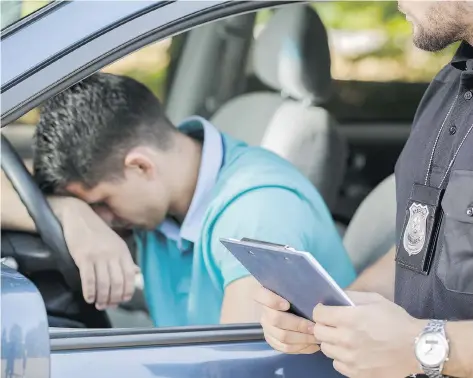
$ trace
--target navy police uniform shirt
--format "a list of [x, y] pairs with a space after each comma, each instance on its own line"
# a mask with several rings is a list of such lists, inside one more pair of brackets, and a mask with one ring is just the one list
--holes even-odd
[[[444, 67], [429, 86], [417, 110], [410, 136], [400, 156], [395, 168], [397, 203], [397, 215], [396, 228], [398, 251], [404, 261], [416, 258], [400, 247], [406, 239], [414, 245], [422, 239], [422, 211], [418, 211], [421, 217], [410, 223], [410, 235], [404, 235], [406, 221], [409, 217], [409, 201], [414, 184], [424, 184], [429, 165], [431, 169], [428, 175], [429, 186], [442, 189], [442, 196], [439, 200], [438, 234], [431, 250], [432, 258], [429, 270], [425, 275], [396, 262], [395, 302], [404, 308], [414, 317], [453, 320], [473, 319], [473, 57], [473, 47], [463, 42], [450, 64]], [[432, 149], [437, 144], [433, 155]]]

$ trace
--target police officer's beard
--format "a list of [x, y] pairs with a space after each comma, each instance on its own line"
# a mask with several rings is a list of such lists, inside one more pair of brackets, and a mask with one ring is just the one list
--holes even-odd
[[431, 30], [427, 31], [423, 28], [421, 26], [417, 26], [413, 41], [416, 47], [426, 51], [434, 52], [442, 50], [451, 44], [460, 40], [461, 40], [461, 36], [457, 31], [452, 29], [445, 30]]
[[451, 15], [442, 14], [441, 9], [434, 9], [428, 17], [427, 27], [425, 27], [419, 23], [416, 23], [413, 39], [415, 46], [423, 50], [434, 52], [442, 50], [451, 44], [462, 39], [464, 28], [457, 22], [459, 21], [448, 17]]

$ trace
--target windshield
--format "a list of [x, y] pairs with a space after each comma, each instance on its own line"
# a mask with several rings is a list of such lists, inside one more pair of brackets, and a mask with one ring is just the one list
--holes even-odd
[[17, 0], [0, 0], [1, 26], [1, 30], [9, 26], [18, 21], [24, 17], [34, 12], [48, 4], [50, 1], [31, 0], [27, 1]]

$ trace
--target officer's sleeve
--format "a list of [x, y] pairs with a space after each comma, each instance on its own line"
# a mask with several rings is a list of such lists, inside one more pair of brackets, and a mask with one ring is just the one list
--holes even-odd
[[288, 245], [300, 250], [307, 250], [308, 245], [306, 235], [310, 235], [310, 230], [314, 231], [316, 226], [314, 221], [316, 217], [309, 205], [292, 191], [281, 188], [265, 188], [251, 191], [241, 196], [227, 207], [217, 220], [212, 233], [211, 249], [209, 258], [211, 266], [216, 270], [215, 274], [220, 277], [225, 287], [234, 281], [249, 275], [248, 271], [243, 267], [219, 241], [221, 237], [241, 239], [245, 237], [274, 243]]

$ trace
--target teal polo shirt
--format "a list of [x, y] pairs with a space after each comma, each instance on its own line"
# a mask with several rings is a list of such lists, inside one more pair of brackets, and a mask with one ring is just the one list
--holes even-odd
[[181, 226], [169, 218], [154, 231], [135, 231], [139, 260], [145, 284], [145, 295], [152, 320], [157, 327], [218, 324], [225, 288], [231, 283], [249, 275], [248, 271], [231, 255], [219, 241], [221, 237], [241, 238], [246, 237], [287, 245], [310, 252], [342, 287], [348, 286], [355, 278], [355, 271], [342, 243], [329, 212], [317, 190], [297, 169], [280, 157], [260, 147], [251, 147], [220, 132], [207, 121], [199, 117], [192, 117], [179, 126], [181, 131], [203, 141], [202, 157], [196, 189], [188, 212]]

